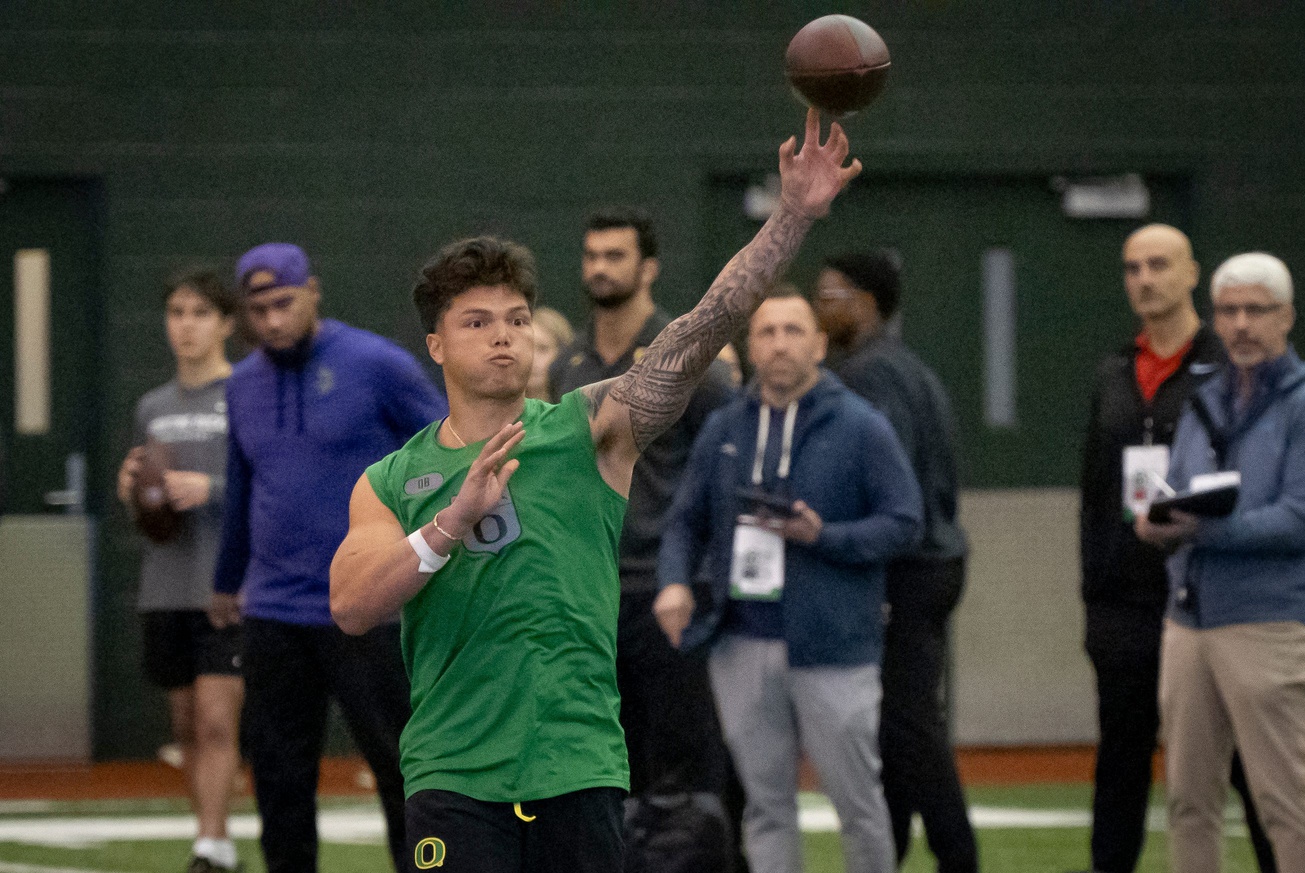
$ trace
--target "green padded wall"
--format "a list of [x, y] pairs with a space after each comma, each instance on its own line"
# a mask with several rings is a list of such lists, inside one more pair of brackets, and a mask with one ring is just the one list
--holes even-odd
[[[754, 178], [774, 167], [776, 145], [799, 125], [802, 115], [783, 82], [779, 63], [788, 37], [807, 19], [835, 10], [860, 15], [880, 29], [895, 54], [891, 83], [880, 103], [848, 126], [868, 176], [1035, 179], [1132, 171], [1181, 179], [1191, 234], [1207, 268], [1234, 251], [1266, 247], [1305, 272], [1305, 150], [1300, 111], [1305, 90], [1305, 11], [1292, 0], [1007, 0], [888, 0], [878, 3], [501, 0], [494, 2], [95, 3], [73, 0], [12, 0], [0, 5], [0, 176], [88, 177], [102, 181], [103, 345], [103, 429], [91, 450], [92, 480], [104, 508], [136, 396], [170, 375], [158, 304], [158, 281], [171, 267], [200, 258], [227, 266], [242, 249], [269, 238], [300, 241], [316, 259], [329, 313], [418, 345], [406, 298], [415, 270], [437, 246], [455, 235], [488, 230], [514, 235], [540, 254], [545, 300], [576, 318], [584, 313], [577, 282], [579, 228], [589, 208], [614, 201], [643, 202], [659, 220], [665, 244], [660, 299], [678, 311], [690, 305], [719, 267], [722, 242], [738, 230], [713, 221], [720, 178]], [[160, 702], [138, 679], [132, 606], [136, 550], [122, 515], [109, 510], [103, 519], [96, 593], [95, 753], [101, 758], [150, 754], [163, 733]], [[965, 447], [979, 483], [1073, 485], [1071, 465], [1021, 467], [1021, 454], [971, 431]], [[1043, 299], [1030, 324], [1096, 317], [1096, 337], [1129, 329], [1121, 294], [1106, 294], [1097, 312], [1074, 300]], [[1062, 423], [1047, 432], [1062, 456], [1074, 456], [1081, 422], [1054, 407]]]

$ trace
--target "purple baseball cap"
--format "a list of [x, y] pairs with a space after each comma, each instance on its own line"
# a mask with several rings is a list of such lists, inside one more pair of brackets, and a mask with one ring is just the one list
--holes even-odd
[[[273, 288], [306, 285], [312, 274], [310, 262], [305, 252], [295, 244], [271, 242], [260, 245], [241, 255], [236, 268], [236, 283], [244, 294], [251, 294]], [[248, 280], [252, 275], [261, 272], [271, 273], [271, 278], [251, 285]]]

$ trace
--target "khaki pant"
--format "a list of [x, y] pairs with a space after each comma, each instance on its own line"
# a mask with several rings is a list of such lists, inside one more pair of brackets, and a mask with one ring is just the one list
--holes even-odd
[[1166, 620], [1162, 644], [1160, 698], [1163, 737], [1166, 746], [1170, 869], [1187, 873], [1217, 873], [1220, 867], [1222, 834], [1233, 744], [1241, 752], [1252, 793], [1282, 873], [1305, 873], [1305, 625], [1295, 622], [1244, 624], [1196, 630]]

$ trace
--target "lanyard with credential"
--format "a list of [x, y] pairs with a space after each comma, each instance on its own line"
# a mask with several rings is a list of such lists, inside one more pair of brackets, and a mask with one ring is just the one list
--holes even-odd
[[[790, 471], [793, 438], [798, 404], [795, 400], [789, 404], [786, 411], [782, 431], [780, 460], [777, 470], [777, 478], [781, 480], [787, 479]], [[762, 485], [764, 460], [767, 446], [770, 427], [770, 406], [763, 402], [760, 410], [757, 443], [752, 474], [752, 485], [758, 486]]]
[[[784, 581], [784, 541], [773, 524], [750, 515], [740, 515], [734, 530], [733, 554], [730, 571], [730, 597], [735, 600], [778, 601], [781, 597]], [[751, 478], [753, 489], [762, 492], [763, 471], [771, 420], [770, 407], [763, 403], [760, 410], [756, 450]], [[793, 436], [798, 403], [794, 402], [787, 407], [783, 426], [777, 477], [782, 484], [790, 473]]]

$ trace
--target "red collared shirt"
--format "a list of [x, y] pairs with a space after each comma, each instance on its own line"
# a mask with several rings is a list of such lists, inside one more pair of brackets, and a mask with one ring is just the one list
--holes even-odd
[[1154, 351], [1146, 335], [1142, 332], [1136, 339], [1137, 353], [1135, 357], [1135, 377], [1141, 394], [1148, 403], [1152, 401], [1161, 385], [1177, 371], [1192, 346], [1191, 339], [1179, 350], [1171, 356], [1162, 358]]

